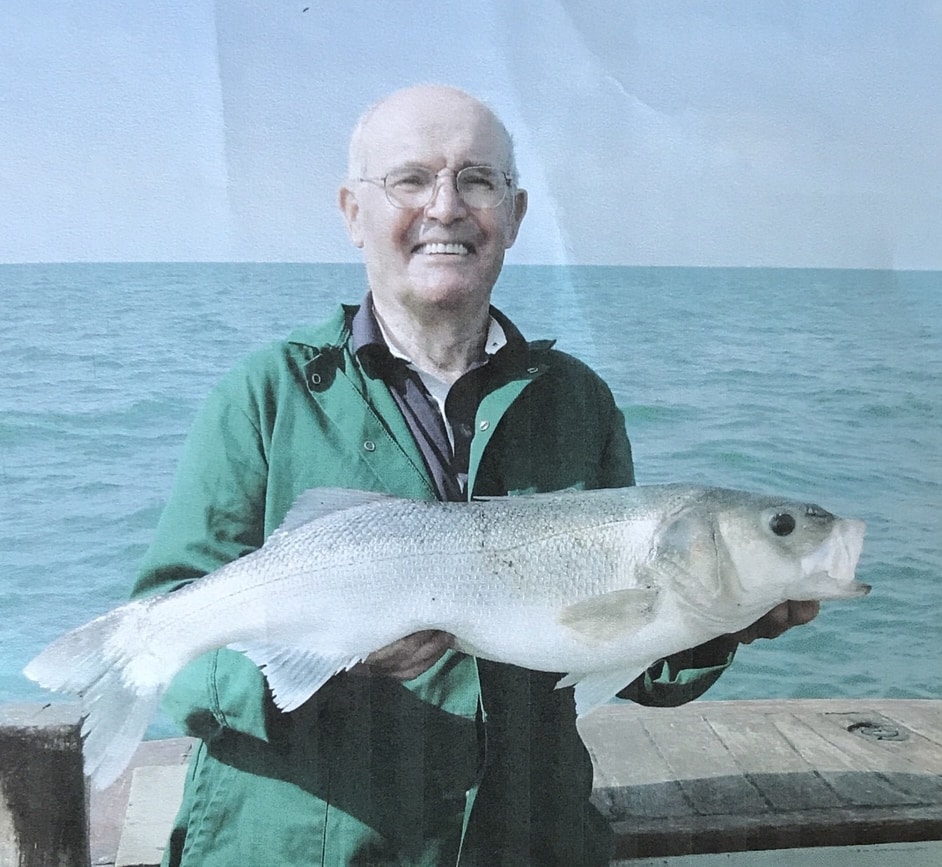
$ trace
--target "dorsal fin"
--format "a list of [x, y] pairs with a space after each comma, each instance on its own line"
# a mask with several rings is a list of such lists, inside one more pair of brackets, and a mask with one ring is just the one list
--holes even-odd
[[284, 534], [312, 521], [337, 513], [368, 504], [397, 499], [391, 495], [384, 493], [328, 487], [311, 488], [300, 494], [297, 498], [281, 524], [272, 536]]

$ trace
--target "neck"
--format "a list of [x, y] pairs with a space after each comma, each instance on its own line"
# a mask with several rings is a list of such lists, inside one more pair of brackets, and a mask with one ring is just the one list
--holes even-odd
[[374, 312], [390, 342], [419, 369], [449, 384], [453, 383], [484, 357], [484, 348], [490, 320], [488, 304], [471, 309], [447, 310], [423, 308], [416, 310], [381, 302], [374, 296]]

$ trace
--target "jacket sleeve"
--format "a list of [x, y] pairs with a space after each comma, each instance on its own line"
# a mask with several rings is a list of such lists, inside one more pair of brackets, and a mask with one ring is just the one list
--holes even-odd
[[737, 643], [726, 635], [694, 648], [672, 655], [655, 663], [642, 675], [617, 694], [619, 698], [627, 699], [646, 706], [663, 707], [677, 706], [700, 697], [709, 689], [732, 662]]
[[[620, 693], [619, 697], [650, 706], [676, 706], [697, 698], [708, 690], [732, 662], [738, 643], [726, 635], [709, 642], [658, 661]], [[634, 485], [634, 478], [631, 449], [625, 429], [624, 416], [617, 409], [613, 415], [603, 459], [604, 487]]]
[[[168, 501], [157, 526], [155, 538], [144, 559], [131, 595], [142, 596], [172, 591], [260, 547], [263, 541], [267, 468], [262, 437], [253, 418], [251, 392], [232, 375], [209, 396], [189, 433]], [[223, 648], [198, 657], [178, 673], [164, 697], [163, 707], [188, 734], [210, 740], [228, 727], [266, 740], [267, 687], [259, 669], [243, 654]]]

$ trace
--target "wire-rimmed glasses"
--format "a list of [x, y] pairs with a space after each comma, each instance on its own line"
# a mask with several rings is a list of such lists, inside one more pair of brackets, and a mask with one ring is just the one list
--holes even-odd
[[[441, 174], [422, 166], [407, 166], [390, 171], [384, 177], [376, 178], [359, 177], [356, 181], [376, 184], [383, 187], [387, 200], [394, 206], [401, 209], [424, 208], [433, 200]], [[466, 206], [473, 209], [494, 209], [503, 202], [513, 182], [511, 176], [502, 170], [489, 166], [468, 166], [458, 171], [454, 177], [455, 189]]]

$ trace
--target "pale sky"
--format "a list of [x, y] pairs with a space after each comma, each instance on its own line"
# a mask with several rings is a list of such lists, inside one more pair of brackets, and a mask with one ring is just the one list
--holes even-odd
[[431, 80], [463, 87], [490, 103], [515, 135], [522, 185], [530, 191], [530, 211], [508, 262], [647, 265], [746, 265], [942, 269], [942, 0], [648, 0], [439, 0], [175, 0], [143, 5], [120, 0], [7, 2], [0, 14], [0, 262], [109, 261], [357, 261], [335, 206], [350, 130], [363, 108], [399, 86]]

